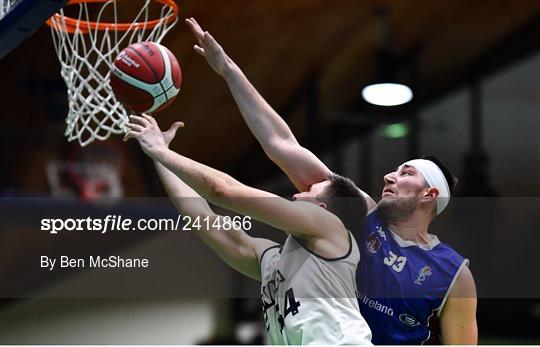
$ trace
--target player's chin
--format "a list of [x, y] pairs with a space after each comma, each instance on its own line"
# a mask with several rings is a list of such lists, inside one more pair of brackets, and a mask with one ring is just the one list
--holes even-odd
[[379, 203], [390, 204], [397, 202], [398, 198], [398, 197], [391, 193], [383, 193], [379, 202]]
[[411, 205], [415, 205], [415, 199], [407, 197], [399, 197], [394, 194], [389, 195], [384, 193], [381, 199], [378, 204], [379, 209], [383, 208], [400, 210], [404, 208], [409, 211]]

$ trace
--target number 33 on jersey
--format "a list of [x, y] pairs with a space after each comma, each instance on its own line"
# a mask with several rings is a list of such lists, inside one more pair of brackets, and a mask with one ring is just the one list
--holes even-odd
[[384, 264], [388, 265], [389, 266], [394, 270], [397, 272], [401, 272], [403, 269], [407, 261], [407, 258], [403, 256], [398, 256], [391, 251], [389, 251], [389, 254], [383, 260]]

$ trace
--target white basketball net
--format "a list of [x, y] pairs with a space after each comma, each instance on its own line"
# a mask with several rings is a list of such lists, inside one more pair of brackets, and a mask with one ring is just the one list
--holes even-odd
[[2, 18], [9, 10], [14, 4], [17, 0], [0, 0], [0, 18]]
[[[155, 18], [149, 18], [149, 7], [152, 2], [159, 3], [154, 0], [144, 0], [140, 10], [126, 31], [120, 31], [113, 29], [100, 29], [80, 30], [86, 28], [78, 22], [73, 33], [68, 33], [68, 29], [73, 27], [66, 23], [63, 10], [59, 12], [62, 17], [52, 17], [50, 23], [54, 45], [61, 65], [61, 75], [66, 83], [69, 105], [69, 112], [66, 120], [67, 124], [65, 134], [69, 141], [78, 140], [81, 146], [85, 146], [95, 140], [105, 140], [112, 134], [122, 134], [127, 131], [125, 126], [129, 113], [116, 99], [109, 82], [111, 64], [120, 51], [131, 44], [143, 41], [151, 41], [159, 43], [170, 29], [176, 24], [178, 17], [167, 23], [167, 18], [175, 14], [170, 6], [161, 3], [161, 14], [159, 23], [151, 28], [146, 22]], [[101, 23], [103, 13], [114, 13], [114, 23], [118, 23], [117, 0], [110, 0], [101, 4], [98, 12], [89, 10], [86, 2], [71, 6], [79, 6], [78, 19], [83, 21]], [[92, 9], [97, 8], [94, 2]]]

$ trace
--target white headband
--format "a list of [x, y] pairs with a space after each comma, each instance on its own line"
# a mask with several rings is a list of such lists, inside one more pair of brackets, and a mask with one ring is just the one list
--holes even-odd
[[416, 159], [405, 162], [403, 165], [408, 165], [413, 167], [421, 173], [424, 177], [428, 184], [430, 188], [436, 188], [439, 192], [437, 199], [437, 215], [441, 213], [445, 209], [449, 202], [450, 198], [450, 191], [447, 180], [446, 180], [444, 175], [440, 168], [433, 162], [429, 160], [423, 159]]

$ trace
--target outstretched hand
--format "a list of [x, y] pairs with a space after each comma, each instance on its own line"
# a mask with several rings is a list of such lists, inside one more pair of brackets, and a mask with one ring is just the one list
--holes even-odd
[[178, 121], [174, 123], [173, 123], [167, 131], [163, 132], [161, 132], [168, 147], [174, 138], [178, 129], [184, 127], [184, 123], [179, 121]]
[[194, 49], [196, 52], [204, 57], [215, 72], [221, 75], [225, 73], [228, 65], [231, 61], [230, 59], [219, 44], [208, 31], [204, 31], [194, 18], [189, 18], [185, 20], [185, 22], [194, 34], [198, 44], [194, 45]]
[[153, 117], [146, 114], [141, 114], [140, 116], [136, 115], [132, 115], [129, 117], [129, 121], [126, 125], [130, 130], [124, 137], [124, 141], [134, 138], [138, 141], [143, 151], [149, 156], [154, 159], [160, 150], [166, 149], [174, 137], [178, 129], [179, 128], [185, 125], [181, 122], [175, 122], [167, 131], [162, 133], [156, 121]]

